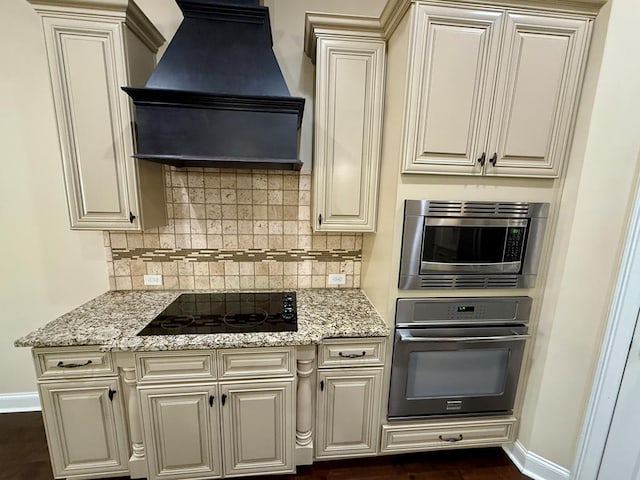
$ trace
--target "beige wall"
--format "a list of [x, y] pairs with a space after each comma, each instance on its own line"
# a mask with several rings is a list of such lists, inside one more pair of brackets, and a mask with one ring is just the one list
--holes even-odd
[[24, 0], [4, 0], [0, 5], [0, 142], [2, 146], [2, 173], [0, 179], [0, 251], [4, 257], [1, 263], [0, 292], [0, 393], [35, 391], [35, 377], [28, 349], [13, 348], [14, 339], [38, 327], [108, 289], [107, 275], [102, 236], [101, 232], [74, 232], [70, 230], [65, 197], [61, 163], [43, 38], [39, 19], [32, 7]]

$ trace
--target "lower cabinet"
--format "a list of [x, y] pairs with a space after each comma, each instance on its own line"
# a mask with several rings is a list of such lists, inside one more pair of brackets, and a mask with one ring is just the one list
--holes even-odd
[[177, 479], [182, 478], [206, 478], [221, 477], [222, 467], [220, 445], [220, 425], [217, 404], [217, 385], [200, 385], [190, 386], [182, 385], [140, 389], [141, 410], [146, 442], [147, 461], [149, 478]]
[[84, 380], [43, 382], [38, 385], [54, 477], [58, 478], [85, 475], [91, 478], [110, 477], [128, 473], [128, 450], [123, 408], [117, 377]]

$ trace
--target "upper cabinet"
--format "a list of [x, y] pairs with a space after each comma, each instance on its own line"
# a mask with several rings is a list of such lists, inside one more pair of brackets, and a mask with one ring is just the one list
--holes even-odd
[[590, 17], [475, 7], [451, 7], [417, 4], [412, 7], [408, 76], [403, 138], [403, 173], [421, 173], [542, 177], [556, 177], [562, 172], [562, 164], [568, 152], [591, 30]]
[[312, 52], [307, 48], [308, 53], [316, 63], [316, 83], [315, 96], [312, 223], [316, 231], [338, 231], [375, 232], [380, 162], [385, 64], [385, 39], [354, 31], [327, 32], [316, 32]]
[[134, 128], [130, 100], [120, 87], [130, 85], [144, 85], [155, 64], [155, 53], [164, 40], [160, 34], [132, 1], [92, 2], [76, 0], [30, 0], [42, 19], [61, 151], [71, 227], [77, 229], [141, 230], [166, 223], [163, 166], [134, 159]]

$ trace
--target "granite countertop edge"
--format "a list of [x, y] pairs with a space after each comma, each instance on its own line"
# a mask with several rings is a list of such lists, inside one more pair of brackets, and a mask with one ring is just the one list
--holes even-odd
[[[157, 351], [257, 347], [301, 346], [317, 344], [328, 338], [351, 338], [388, 337], [390, 330], [361, 289], [295, 289], [298, 309], [298, 332], [291, 332], [146, 336], [136, 336], [140, 330], [182, 293], [195, 293], [191, 290], [153, 291], [110, 291], [93, 299], [36, 330], [14, 341], [15, 347], [31, 347], [36, 348], [93, 346], [102, 351]], [[197, 293], [220, 292], [220, 290], [198, 290]], [[253, 291], [275, 291], [266, 289]], [[223, 290], [227, 292], [241, 290]]]

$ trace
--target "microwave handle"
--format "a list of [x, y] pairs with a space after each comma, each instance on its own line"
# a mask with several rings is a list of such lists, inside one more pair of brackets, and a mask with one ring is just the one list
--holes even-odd
[[410, 332], [401, 331], [399, 332], [401, 341], [430, 342], [485, 342], [514, 341], [526, 340], [526, 339], [531, 337], [531, 335], [525, 334], [519, 334], [512, 330], [513, 335], [499, 336], [475, 337], [413, 337]]

